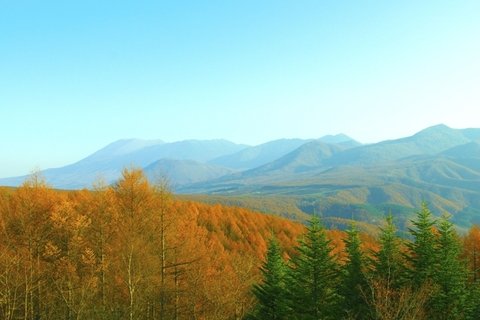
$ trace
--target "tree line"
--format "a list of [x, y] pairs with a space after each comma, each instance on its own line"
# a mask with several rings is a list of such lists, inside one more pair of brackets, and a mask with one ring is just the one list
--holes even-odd
[[413, 319], [480, 319], [480, 289], [478, 261], [478, 249], [480, 245], [479, 228], [474, 226], [462, 242], [446, 214], [436, 221], [425, 202], [411, 222], [410, 239], [406, 240], [398, 238], [391, 214], [386, 220], [386, 225], [381, 230], [378, 242], [379, 250], [362, 250], [359, 232], [354, 224], [347, 232], [343, 258], [331, 253], [333, 248], [319, 219], [314, 217], [301, 238], [293, 256], [286, 262], [280, 245], [274, 237], [270, 240], [265, 260], [261, 268], [262, 281], [253, 286], [252, 291], [256, 298], [256, 305], [246, 319], [306, 319]]
[[[0, 188], [0, 319], [46, 320], [51, 319], [152, 319], [329, 319], [418, 319], [432, 317], [432, 310], [445, 310], [445, 315], [456, 315], [448, 319], [467, 319], [475, 314], [476, 283], [479, 278], [480, 259], [477, 248], [480, 242], [480, 228], [473, 227], [461, 246], [449, 222], [433, 224], [433, 216], [427, 215], [427, 227], [412, 227], [412, 241], [405, 241], [396, 237], [393, 223], [390, 219], [378, 240], [353, 228], [346, 233], [338, 230], [325, 230], [315, 218], [308, 226], [241, 208], [177, 200], [164, 182], [150, 183], [139, 169], [124, 170], [120, 180], [114, 185], [96, 185], [93, 190], [65, 191], [54, 190], [35, 174], [17, 189]], [[460, 270], [456, 277], [450, 276], [455, 269]], [[421, 212], [429, 212], [425, 206]]]

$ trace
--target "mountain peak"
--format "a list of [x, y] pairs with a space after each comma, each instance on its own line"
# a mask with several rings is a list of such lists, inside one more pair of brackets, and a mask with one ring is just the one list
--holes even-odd
[[153, 140], [131, 139], [122, 139], [111, 143], [94, 153], [85, 159], [90, 159], [95, 158], [97, 161], [99, 157], [100, 159], [116, 157], [131, 153], [146, 147], [149, 147], [153, 145], [160, 145], [165, 143], [161, 140]]
[[355, 141], [355, 140], [348, 136], [342, 133], [338, 134], [332, 135], [326, 135], [318, 139], [320, 141], [325, 143], [334, 144], [342, 143], [346, 142]]
[[444, 124], [436, 124], [438, 125], [431, 126], [424, 129], [416, 133], [415, 135], [435, 134], [438, 133], [450, 133], [456, 131], [456, 130], [451, 128]]
[[[451, 128], [443, 124], [439, 124], [425, 129], [421, 131], [406, 139], [413, 139], [418, 142], [427, 143], [433, 144], [440, 143], [446, 147], [445, 149], [458, 145], [466, 143], [470, 141], [463, 133], [462, 130], [456, 129]], [[441, 149], [437, 151], [442, 151]]]

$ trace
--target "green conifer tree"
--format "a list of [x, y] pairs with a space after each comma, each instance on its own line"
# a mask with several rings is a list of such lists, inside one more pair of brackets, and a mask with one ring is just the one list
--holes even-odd
[[325, 231], [318, 218], [314, 217], [311, 221], [304, 238], [300, 240], [300, 244], [297, 249], [298, 255], [294, 256], [291, 261], [291, 269], [288, 281], [289, 299], [291, 311], [290, 319], [312, 320], [323, 319], [338, 319], [338, 313], [336, 313], [338, 302], [338, 295], [336, 291], [338, 272], [338, 268], [332, 257], [330, 241], [327, 239]]
[[381, 229], [381, 233], [379, 238], [380, 246], [379, 252], [374, 253], [375, 259], [373, 263], [374, 269], [373, 275], [375, 279], [380, 280], [390, 289], [397, 289], [403, 281], [402, 276], [402, 270], [404, 270], [403, 259], [400, 249], [400, 241], [396, 234], [396, 228], [393, 222], [393, 217], [390, 213], [386, 219], [386, 226]]
[[347, 232], [347, 237], [345, 240], [346, 262], [342, 269], [343, 272], [341, 282], [341, 288], [340, 293], [342, 298], [341, 311], [345, 319], [368, 319], [370, 318], [368, 305], [365, 298], [368, 291], [368, 285], [365, 273], [365, 258], [361, 249], [361, 242], [358, 230], [353, 223], [351, 227]]
[[461, 246], [457, 235], [452, 224], [449, 220], [450, 217], [443, 215], [438, 224], [438, 230], [439, 234], [438, 241], [438, 256], [439, 262], [433, 275], [433, 279], [437, 289], [432, 298], [432, 318], [439, 319], [466, 319], [467, 300], [468, 296], [466, 285], [468, 277], [466, 264], [461, 257]]
[[478, 280], [469, 284], [467, 289], [468, 289], [466, 313], [466, 319], [469, 320], [475, 320], [480, 319], [480, 283]]
[[371, 319], [385, 320], [398, 319], [425, 319], [426, 302], [428, 301], [431, 293], [430, 284], [423, 285], [419, 287], [413, 286], [405, 274], [406, 267], [404, 255], [401, 249], [402, 242], [396, 234], [396, 228], [393, 222], [393, 217], [390, 213], [386, 219], [386, 226], [381, 229], [379, 240], [380, 247], [378, 251], [373, 253], [373, 257], [372, 264], [373, 268], [368, 278], [369, 286], [371, 291], [368, 297]]
[[261, 268], [261, 272], [263, 279], [261, 283], [253, 286], [253, 293], [257, 300], [257, 303], [252, 314], [246, 318], [248, 319], [269, 320], [275, 320], [288, 319], [287, 314], [288, 306], [286, 298], [285, 279], [287, 271], [287, 267], [282, 256], [282, 251], [279, 244], [275, 238], [272, 238], [269, 242], [266, 259]]
[[406, 257], [410, 264], [410, 268], [408, 271], [409, 277], [414, 287], [420, 287], [431, 281], [437, 267], [436, 246], [436, 237], [433, 230], [435, 223], [433, 216], [426, 203], [423, 202], [420, 210], [417, 212], [416, 219], [412, 220], [413, 228], [409, 228], [409, 231], [413, 238], [411, 242], [407, 244], [410, 252]]

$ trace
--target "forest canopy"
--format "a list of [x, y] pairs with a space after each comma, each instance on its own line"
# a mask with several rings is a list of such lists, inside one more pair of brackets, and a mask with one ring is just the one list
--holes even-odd
[[[457, 236], [447, 217], [436, 221], [425, 204], [413, 220], [410, 240], [397, 238], [392, 217], [387, 220], [378, 238], [359, 232], [354, 225], [347, 232], [325, 229], [320, 219], [315, 218], [306, 226], [281, 218], [240, 208], [205, 204], [177, 199], [164, 183], [151, 184], [140, 170], [123, 170], [123, 177], [113, 186], [98, 186], [94, 189], [68, 192], [53, 190], [38, 176], [34, 175], [17, 189], [0, 189], [0, 319], [328, 319], [340, 315], [346, 319], [391, 319], [393, 313], [404, 315], [402, 319], [419, 319], [436, 316], [440, 319], [474, 319], [478, 302], [480, 228], [474, 226], [463, 239]], [[277, 300], [280, 307], [273, 312], [269, 303]]]

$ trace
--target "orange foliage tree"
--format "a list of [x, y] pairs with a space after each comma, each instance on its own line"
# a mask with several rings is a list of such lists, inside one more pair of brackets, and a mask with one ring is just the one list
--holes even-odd
[[[120, 180], [114, 185], [108, 186], [99, 184], [92, 189], [68, 192], [51, 190], [37, 174], [33, 176], [17, 189], [0, 189], [0, 319], [204, 319], [243, 319], [254, 303], [250, 287], [259, 280], [259, 267], [266, 252], [268, 239], [274, 234], [284, 249], [286, 260], [294, 255], [298, 239], [305, 229], [303, 225], [270, 215], [256, 213], [246, 209], [178, 200], [163, 181], [152, 185], [139, 169], [124, 170]], [[336, 248], [334, 254], [343, 255], [344, 232], [332, 230], [327, 235]], [[367, 248], [376, 248], [374, 239], [365, 237], [363, 242]]]
[[473, 277], [473, 281], [477, 282], [480, 278], [480, 225], [475, 225], [470, 228], [468, 234], [464, 238], [464, 255], [472, 272]]

